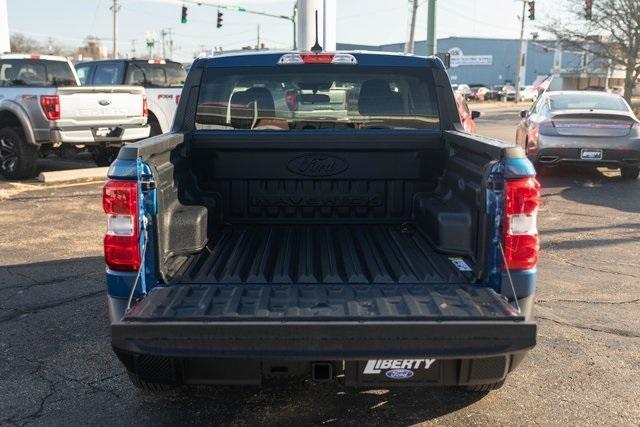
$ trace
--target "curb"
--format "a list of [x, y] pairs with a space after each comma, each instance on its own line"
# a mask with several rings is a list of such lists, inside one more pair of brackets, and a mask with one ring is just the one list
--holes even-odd
[[98, 167], [94, 168], [76, 169], [59, 171], [41, 172], [38, 177], [38, 181], [47, 185], [65, 183], [102, 181], [107, 179], [108, 167]]

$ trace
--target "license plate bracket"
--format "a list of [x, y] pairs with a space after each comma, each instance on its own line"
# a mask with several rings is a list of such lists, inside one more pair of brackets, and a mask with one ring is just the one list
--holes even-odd
[[97, 128], [93, 128], [92, 130], [94, 137], [101, 138], [116, 138], [121, 136], [123, 131], [122, 127], [99, 127]]
[[584, 160], [602, 160], [603, 156], [603, 152], [602, 149], [581, 149], [581, 159]]

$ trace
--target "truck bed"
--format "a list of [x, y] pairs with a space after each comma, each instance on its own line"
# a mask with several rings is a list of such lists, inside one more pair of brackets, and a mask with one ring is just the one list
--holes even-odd
[[464, 283], [470, 280], [451, 263], [446, 255], [435, 252], [426, 238], [412, 224], [379, 224], [375, 225], [309, 225], [287, 226], [259, 225], [229, 225], [218, 228], [210, 238], [207, 247], [189, 262], [176, 282], [183, 283], [216, 284], [236, 284], [240, 283], [257, 284], [361, 284]]

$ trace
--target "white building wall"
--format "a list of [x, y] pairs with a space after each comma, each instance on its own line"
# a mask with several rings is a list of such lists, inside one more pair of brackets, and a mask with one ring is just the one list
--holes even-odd
[[8, 23], [8, 16], [6, 0], [0, 0], [0, 53], [10, 51], [10, 35]]

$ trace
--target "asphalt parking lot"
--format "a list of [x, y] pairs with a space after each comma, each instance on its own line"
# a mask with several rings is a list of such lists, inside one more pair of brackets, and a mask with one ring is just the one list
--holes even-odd
[[[99, 183], [48, 187], [32, 182], [14, 184], [0, 180], [0, 425], [73, 425], [80, 424], [139, 425], [214, 424], [251, 425], [260, 424], [283, 425], [329, 424], [338, 425], [486, 424], [511, 425], [635, 425], [640, 424], [640, 211], [640, 181], [622, 181], [617, 171], [547, 170], [540, 176], [545, 194], [540, 220], [542, 247], [535, 312], [539, 323], [538, 344], [502, 389], [481, 396], [448, 389], [350, 390], [331, 384], [272, 384], [261, 389], [224, 387], [185, 389], [162, 395], [147, 395], [132, 387], [110, 348], [101, 244], [104, 227]], [[518, 112], [511, 109], [485, 111], [478, 121], [479, 133], [512, 140]], [[85, 159], [62, 164], [48, 158], [40, 164], [44, 168], [87, 166]]]

